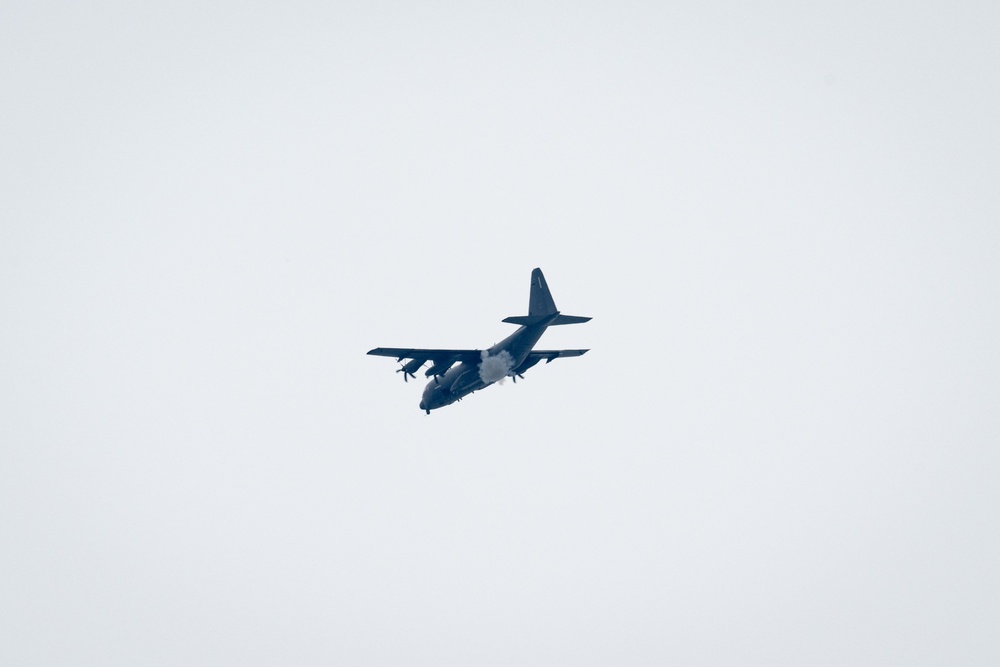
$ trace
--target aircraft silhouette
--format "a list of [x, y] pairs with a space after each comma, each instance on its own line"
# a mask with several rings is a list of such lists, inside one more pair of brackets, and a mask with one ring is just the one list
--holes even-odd
[[399, 361], [408, 360], [396, 372], [402, 372], [405, 381], [409, 377], [416, 378], [415, 372], [429, 361], [431, 365], [424, 375], [433, 379], [425, 387], [419, 407], [429, 415], [431, 410], [449, 405], [508, 376], [523, 378], [523, 373], [544, 359], [548, 363], [557, 358], [581, 356], [587, 349], [565, 350], [532, 350], [548, 326], [584, 323], [592, 318], [563, 315], [557, 310], [541, 269], [535, 268], [531, 275], [528, 315], [504, 318], [503, 322], [521, 325], [515, 332], [500, 342], [485, 350], [461, 349], [379, 348], [369, 350], [368, 355], [394, 357]]

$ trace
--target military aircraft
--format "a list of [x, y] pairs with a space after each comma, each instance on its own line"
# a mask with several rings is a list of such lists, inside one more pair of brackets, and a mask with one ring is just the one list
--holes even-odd
[[523, 373], [544, 359], [548, 363], [557, 358], [580, 356], [589, 350], [584, 349], [566, 350], [532, 350], [548, 326], [584, 323], [592, 318], [564, 315], [557, 310], [541, 270], [535, 267], [531, 275], [528, 315], [504, 318], [503, 322], [520, 325], [514, 333], [488, 349], [454, 349], [376, 348], [369, 351], [369, 355], [395, 357], [397, 361], [409, 360], [396, 371], [403, 373], [404, 381], [409, 377], [416, 378], [415, 372], [428, 362], [432, 362], [424, 377], [433, 377], [425, 388], [419, 407], [429, 415], [431, 410], [449, 405], [508, 376], [523, 378]]

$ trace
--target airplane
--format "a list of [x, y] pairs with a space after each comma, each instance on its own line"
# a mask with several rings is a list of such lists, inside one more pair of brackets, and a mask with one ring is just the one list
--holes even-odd
[[588, 349], [558, 350], [533, 350], [534, 346], [549, 326], [584, 323], [592, 318], [564, 315], [557, 310], [541, 270], [536, 267], [531, 274], [528, 315], [507, 317], [502, 322], [520, 325], [515, 332], [500, 342], [487, 349], [458, 349], [374, 348], [367, 355], [395, 357], [397, 361], [409, 360], [396, 371], [403, 373], [404, 382], [409, 377], [416, 379], [415, 373], [428, 361], [432, 363], [424, 375], [433, 378], [425, 387], [419, 407], [429, 415], [431, 411], [451, 404], [508, 376], [523, 379], [523, 373], [544, 359], [548, 363], [557, 358], [582, 356]]

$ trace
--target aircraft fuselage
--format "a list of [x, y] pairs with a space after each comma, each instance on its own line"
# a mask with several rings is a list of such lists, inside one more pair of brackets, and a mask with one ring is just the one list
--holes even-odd
[[[432, 410], [449, 405], [474, 392], [484, 388], [513, 373], [520, 368], [549, 325], [560, 314], [556, 312], [547, 317], [539, 323], [520, 327], [511, 335], [484, 351], [482, 360], [476, 363], [462, 362], [452, 367], [442, 375], [434, 377], [425, 387], [419, 407], [428, 413]], [[495, 370], [501, 363], [509, 367], [509, 372], [497, 377]], [[491, 357], [499, 360], [491, 363], [486, 360]], [[483, 362], [493, 365], [484, 369]]]

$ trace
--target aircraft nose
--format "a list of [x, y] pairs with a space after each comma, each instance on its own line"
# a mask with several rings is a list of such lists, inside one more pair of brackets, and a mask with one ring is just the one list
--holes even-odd
[[427, 406], [426, 401], [422, 399], [419, 404], [419, 408], [422, 410], [427, 410]]

